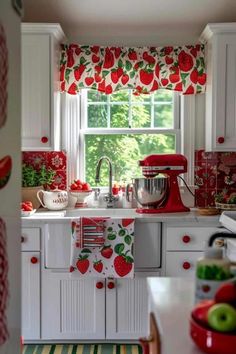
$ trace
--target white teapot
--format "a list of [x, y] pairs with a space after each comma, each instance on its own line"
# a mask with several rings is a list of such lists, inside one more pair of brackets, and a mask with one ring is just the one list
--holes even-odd
[[[60, 210], [66, 208], [68, 204], [68, 195], [67, 191], [56, 189], [52, 191], [48, 191], [40, 190], [37, 192], [37, 197], [43, 207], [48, 209], [51, 210]], [[43, 197], [41, 200], [40, 195], [41, 193]]]

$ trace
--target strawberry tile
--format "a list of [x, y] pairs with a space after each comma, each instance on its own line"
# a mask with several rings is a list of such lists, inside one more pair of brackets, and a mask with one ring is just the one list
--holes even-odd
[[67, 174], [65, 170], [57, 170], [54, 180], [54, 181], [50, 186], [49, 185], [50, 189], [55, 189], [57, 188], [62, 190], [66, 190], [67, 188]]
[[47, 152], [41, 152], [33, 151], [31, 152], [23, 152], [22, 155], [22, 162], [27, 164], [31, 165], [36, 168], [40, 168], [42, 165], [46, 165], [47, 167]]
[[54, 170], [66, 170], [67, 163], [66, 162], [66, 156], [65, 152], [61, 151], [53, 151], [47, 153], [47, 166], [52, 168]]
[[206, 190], [200, 189], [199, 189], [195, 191], [195, 203], [196, 207], [206, 207], [207, 194]]

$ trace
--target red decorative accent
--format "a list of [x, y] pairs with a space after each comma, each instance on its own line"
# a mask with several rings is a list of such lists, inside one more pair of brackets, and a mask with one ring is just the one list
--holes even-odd
[[225, 140], [224, 137], [218, 137], [217, 141], [219, 144], [223, 144]]
[[98, 289], [102, 289], [104, 285], [103, 286], [103, 282], [97, 282], [96, 285], [97, 290]]
[[147, 339], [143, 338], [139, 338], [140, 346], [141, 344], [143, 354], [148, 354], [150, 353], [149, 346], [149, 341]]
[[189, 243], [191, 241], [191, 237], [189, 235], [185, 235], [182, 237], [182, 241], [185, 243]]
[[107, 286], [110, 290], [111, 289], [115, 288], [115, 283], [113, 282], [108, 282]]
[[185, 261], [182, 266], [183, 268], [183, 269], [187, 270], [191, 268], [191, 264], [189, 262]]
[[36, 257], [32, 257], [31, 260], [30, 260], [32, 264], [37, 264], [38, 262], [38, 258]]
[[25, 241], [25, 240], [24, 236], [21, 236], [21, 243], [24, 243]]
[[41, 138], [41, 142], [45, 144], [46, 143], [48, 142], [48, 137], [45, 136]]

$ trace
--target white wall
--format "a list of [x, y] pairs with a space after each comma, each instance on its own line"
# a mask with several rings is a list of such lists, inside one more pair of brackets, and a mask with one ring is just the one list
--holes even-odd
[[195, 150], [204, 149], [205, 145], [205, 94], [198, 94], [197, 96], [196, 94], [195, 111], [196, 112], [195, 119]]
[[5, 220], [7, 227], [7, 244], [9, 264], [9, 286], [10, 296], [8, 308], [8, 323], [10, 334], [9, 341], [0, 347], [0, 354], [20, 354], [20, 305], [21, 299], [20, 295], [21, 291], [21, 277], [20, 270], [21, 266], [20, 251], [20, 216], [19, 212], [21, 183], [20, 172], [21, 157], [20, 148], [21, 103], [21, 98], [20, 69], [21, 65], [20, 60], [20, 18], [13, 8], [11, 0], [0, 0], [0, 21], [4, 27], [6, 34], [9, 57], [8, 92], [8, 111], [6, 124], [0, 130], [0, 159], [9, 154], [13, 160], [13, 170], [9, 181], [5, 188], [0, 189], [0, 217]]

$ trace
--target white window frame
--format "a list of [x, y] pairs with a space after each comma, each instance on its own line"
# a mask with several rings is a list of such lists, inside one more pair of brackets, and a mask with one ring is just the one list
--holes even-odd
[[[176, 132], [176, 152], [184, 154], [188, 161], [188, 172], [183, 176], [190, 187], [194, 185], [194, 162], [195, 140], [195, 95], [190, 95], [186, 96], [175, 94], [176, 100], [174, 106], [177, 110], [178, 117], [175, 121], [174, 129], [142, 129], [144, 128], [127, 129], [113, 128], [109, 129], [105, 128], [85, 129], [85, 120], [87, 112], [84, 103], [84, 92], [82, 89], [81, 92], [72, 98], [78, 101], [79, 113], [77, 109], [75, 113], [76, 127], [75, 127], [70, 124], [70, 128], [66, 128], [67, 124], [68, 123], [64, 122], [64, 129], [62, 129], [62, 136], [64, 136], [62, 148], [68, 151], [68, 144], [70, 147], [70, 153], [68, 157], [68, 185], [72, 181], [77, 178], [84, 180], [85, 174], [85, 147], [84, 138], [85, 134], [107, 134], [132, 133], [132, 130], [135, 132], [154, 134], [163, 133], [171, 133]], [[67, 133], [65, 137], [65, 132]]]

